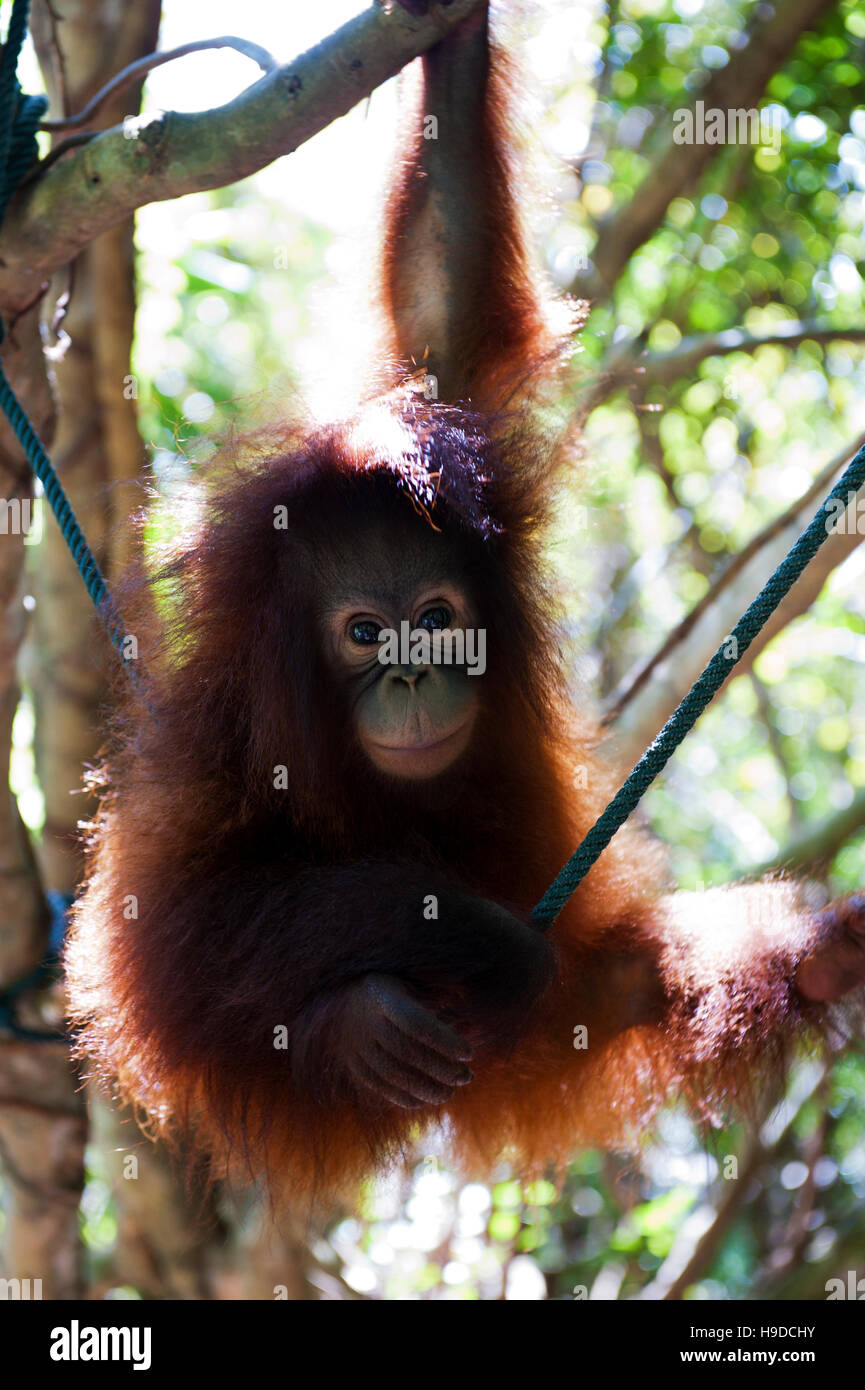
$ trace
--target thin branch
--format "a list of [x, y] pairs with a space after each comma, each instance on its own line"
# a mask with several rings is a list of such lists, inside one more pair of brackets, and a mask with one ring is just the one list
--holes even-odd
[[810, 1220], [816, 1205], [818, 1194], [816, 1171], [819, 1160], [826, 1152], [833, 1121], [830, 1111], [830, 1079], [828, 1071], [813, 1098], [819, 1105], [819, 1119], [813, 1131], [802, 1144], [802, 1157], [807, 1166], [807, 1178], [798, 1191], [782, 1245], [772, 1247], [766, 1265], [751, 1294], [759, 1299], [761, 1292], [770, 1297], [769, 1290], [790, 1272], [801, 1266], [811, 1235]]
[[[58, 1203], [65, 1206], [78, 1207], [81, 1194], [77, 1187], [67, 1189], [51, 1184], [43, 1184], [31, 1178], [21, 1165], [15, 1162], [5, 1138], [0, 1135], [0, 1162], [5, 1179], [22, 1191], [49, 1203]], [[76, 1121], [81, 1117], [73, 1117]]]
[[770, 748], [778, 768], [784, 779], [784, 798], [791, 825], [795, 833], [799, 832], [801, 825], [801, 813], [797, 799], [792, 795], [791, 786], [792, 769], [786, 756], [782, 739], [772, 715], [772, 708], [769, 693], [765, 684], [752, 668], [748, 673], [748, 678], [755, 695], [761, 720], [764, 727]]
[[67, 92], [68, 84], [64, 57], [59, 38], [59, 31], [62, 20], [51, 0], [44, 0], [44, 8], [48, 20], [47, 27], [48, 37], [46, 45], [50, 54], [50, 63], [54, 70], [54, 79], [61, 109], [65, 111], [67, 107]]
[[687, 1223], [652, 1282], [641, 1291], [639, 1299], [674, 1301], [682, 1298], [687, 1289], [704, 1277], [711, 1266], [723, 1242], [739, 1215], [753, 1183], [767, 1162], [775, 1156], [790, 1134], [794, 1123], [803, 1108], [821, 1089], [831, 1070], [830, 1058], [808, 1075], [803, 1076], [802, 1083], [786, 1101], [777, 1126], [772, 1124], [774, 1106], [768, 1102], [760, 1129], [749, 1138], [740, 1157], [738, 1177], [722, 1184], [717, 1191], [718, 1201], [710, 1224], [697, 1232], [689, 1231]]
[[71, 1101], [65, 1105], [52, 1104], [30, 1099], [22, 1099], [18, 1097], [9, 1097], [0, 1092], [0, 1111], [14, 1111], [23, 1115], [30, 1115], [53, 1118], [59, 1117], [77, 1119], [81, 1114], [81, 1105], [79, 1100]]
[[[672, 121], [670, 135], [662, 155], [631, 198], [599, 223], [598, 239], [590, 268], [577, 276], [571, 288], [576, 297], [603, 298], [608, 295], [635, 251], [648, 241], [662, 223], [672, 199], [690, 189], [723, 146], [698, 143], [678, 144], [673, 140]], [[787, 0], [783, 6], [756, 6], [753, 21], [746, 30], [748, 41], [742, 48], [731, 49], [729, 63], [712, 73], [693, 99], [703, 101], [706, 109], [737, 109], [757, 107], [769, 80], [795, 48], [802, 33], [813, 28], [825, 13], [836, 8], [836, 0]]]
[[752, 352], [765, 345], [799, 346], [803, 341], [811, 340], [823, 343], [839, 340], [865, 341], [865, 326], [834, 327], [813, 321], [799, 321], [779, 325], [777, 329], [765, 334], [753, 334], [739, 328], [727, 330], [716, 334], [685, 338], [670, 352], [645, 355], [639, 363], [644, 372], [643, 380], [653, 383], [666, 383], [690, 375], [701, 362], [709, 357], [727, 355], [734, 352]]
[[[698, 203], [693, 220], [689, 225], [689, 234], [680, 245], [677, 260], [677, 274], [669, 277], [663, 299], [654, 312], [654, 320], [669, 319], [679, 327], [686, 321], [695, 289], [701, 284], [704, 273], [699, 264], [699, 258], [707, 245], [715, 224]], [[745, 145], [726, 145], [721, 148], [707, 176], [704, 186], [707, 193], [721, 196], [729, 207], [738, 201], [744, 173], [753, 169], [751, 149]], [[688, 272], [687, 279], [681, 274], [686, 268]]]
[[601, 362], [596, 373], [579, 394], [577, 404], [582, 420], [597, 406], [607, 401], [613, 392], [624, 387], [645, 389], [647, 384], [664, 385], [692, 376], [701, 362], [713, 356], [724, 356], [736, 352], [753, 352], [763, 346], [776, 345], [795, 347], [808, 340], [824, 343], [839, 341], [865, 341], [865, 326], [835, 327], [811, 320], [782, 323], [775, 329], [765, 334], [753, 334], [741, 328], [732, 328], [713, 334], [684, 337], [675, 348], [663, 353], [645, 352], [642, 337], [629, 343], [615, 345]]
[[600, 73], [595, 87], [593, 111], [590, 126], [591, 131], [586, 154], [580, 157], [580, 162], [593, 156], [601, 158], [604, 147], [600, 137], [604, 119], [602, 108], [606, 106], [606, 101], [612, 82], [613, 66], [610, 60], [610, 51], [613, 41], [613, 31], [620, 18], [620, 0], [609, 0], [607, 7], [607, 30], [602, 52]]
[[172, 50], [148, 54], [127, 66], [114, 76], [79, 112], [64, 118], [48, 118], [39, 123], [39, 129], [52, 132], [67, 130], [74, 130], [90, 121], [107, 100], [118, 91], [162, 65], [194, 52], [211, 49], [231, 48], [254, 60], [263, 72], [270, 72], [278, 66], [277, 61], [269, 51], [250, 41], [233, 36], [222, 36], [188, 43]]
[[50, 167], [71, 150], [88, 144], [95, 136], [97, 132], [90, 131], [73, 134], [53, 147], [25, 178], [20, 186], [21, 189], [39, 180]]
[[748, 869], [748, 877], [760, 877], [778, 870], [814, 869], [827, 864], [842, 846], [865, 826], [865, 789], [858, 789], [850, 804], [814, 825], [810, 825], [798, 835], [777, 855], [753, 869]]
[[659, 665], [668, 660], [674, 650], [679, 647], [703, 615], [717, 604], [719, 597], [741, 573], [748, 563], [791, 525], [799, 514], [820, 498], [835, 476], [865, 442], [865, 433], [820, 471], [806, 492], [758, 533], [725, 567], [711, 587], [672, 631], [648, 661], [634, 673], [630, 674], [623, 685], [611, 696], [605, 711], [605, 724], [618, 721], [625, 709], [649, 680]]
[[0, 238], [0, 309], [6, 314], [30, 300], [32, 291], [103, 232], [146, 204], [223, 186], [253, 174], [283, 155], [288, 154], [350, 109], [419, 54], [426, 51], [480, 7], [484, 0], [454, 0], [450, 4], [436, 3], [425, 16], [413, 17], [400, 7], [372, 6], [298, 59], [274, 69], [228, 104], [202, 113], [157, 112], [139, 119], [131, 138], [128, 122], [98, 134], [83, 148], [74, 151], [17, 194], [7, 214]]

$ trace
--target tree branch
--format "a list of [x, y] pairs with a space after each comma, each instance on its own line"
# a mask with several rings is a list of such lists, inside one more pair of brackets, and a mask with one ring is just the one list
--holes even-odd
[[[639, 186], [634, 196], [603, 220], [598, 227], [598, 239], [590, 269], [577, 276], [570, 290], [578, 297], [603, 298], [611, 291], [634, 252], [649, 239], [661, 224], [671, 200], [691, 187], [723, 146], [693, 143], [676, 144], [671, 131], [667, 146], [650, 173]], [[726, 110], [757, 107], [768, 82], [795, 47], [802, 33], [813, 27], [826, 12], [836, 7], [836, 0], [785, 0], [784, 6], [757, 7], [758, 14], [768, 11], [768, 19], [758, 18], [750, 29], [749, 42], [740, 50], [732, 50], [727, 65], [713, 73], [693, 98], [704, 102], [705, 108]]]
[[840, 340], [865, 341], [865, 326], [833, 327], [810, 320], [781, 324], [774, 330], [765, 334], [753, 334], [739, 328], [726, 330], [721, 333], [684, 338], [674, 349], [664, 353], [648, 354], [641, 359], [639, 364], [645, 373], [642, 379], [646, 382], [665, 384], [690, 375], [701, 362], [709, 357], [728, 355], [734, 352], [752, 352], [764, 345], [798, 346], [806, 339], [824, 343]]
[[188, 43], [172, 50], [148, 54], [125, 67], [106, 83], [80, 111], [67, 117], [45, 119], [39, 123], [39, 129], [52, 132], [76, 129], [90, 121], [107, 101], [120, 90], [137, 80], [141, 80], [155, 68], [194, 52], [230, 47], [255, 61], [264, 73], [271, 71], [279, 65], [270, 53], [255, 43], [233, 36], [222, 36], [216, 38], [200, 40]]
[[777, 854], [757, 867], [747, 870], [748, 876], [761, 877], [781, 869], [788, 871], [814, 869], [828, 864], [843, 845], [865, 826], [865, 789], [859, 788], [850, 804], [814, 825], [809, 825]]
[[786, 322], [767, 334], [753, 334], [742, 328], [731, 328], [714, 334], [690, 336], [682, 339], [676, 347], [664, 353], [647, 353], [644, 347], [645, 334], [630, 342], [614, 345], [599, 365], [597, 372], [578, 394], [577, 405], [580, 420], [584, 421], [597, 406], [608, 401], [613, 392], [624, 387], [645, 389], [647, 385], [667, 385], [692, 375], [701, 362], [711, 357], [728, 355], [735, 352], [753, 352], [766, 344], [795, 347], [808, 340], [824, 343], [839, 341], [865, 341], [865, 326], [834, 327], [811, 320]]
[[97, 135], [22, 189], [9, 207], [0, 238], [0, 309], [5, 315], [32, 301], [47, 277], [71, 261], [84, 246], [145, 204], [217, 187], [243, 179], [295, 149], [399, 71], [409, 61], [432, 46], [480, 6], [481, 0], [455, 0], [448, 7], [436, 3], [427, 15], [418, 17], [379, 4], [352, 20], [307, 53], [267, 74], [230, 103], [203, 113], [158, 112], [142, 121], [131, 139], [128, 122]]
[[[647, 738], [655, 736], [716, 649], [724, 634], [731, 631], [742, 611], [811, 519], [817, 504], [830, 483], [865, 440], [864, 435], [820, 472], [806, 492], [751, 540], [720, 574], [710, 589], [673, 630], [649, 660], [610, 696], [603, 721], [613, 726], [608, 752], [626, 761], [643, 749]], [[804, 610], [819, 592], [829, 574], [863, 541], [854, 524], [831, 536], [758, 635], [730, 675], [745, 674], [760, 651], [795, 615]]]
[[748, 1138], [739, 1159], [738, 1178], [719, 1185], [716, 1195], [717, 1205], [708, 1223], [686, 1222], [652, 1282], [641, 1291], [639, 1299], [674, 1301], [682, 1298], [687, 1289], [704, 1277], [712, 1265], [720, 1247], [739, 1215], [754, 1181], [759, 1178], [764, 1165], [775, 1156], [789, 1137], [794, 1123], [806, 1103], [819, 1093], [831, 1071], [831, 1059], [798, 1077], [779, 1114], [770, 1100], [764, 1104], [764, 1115], [759, 1130]]

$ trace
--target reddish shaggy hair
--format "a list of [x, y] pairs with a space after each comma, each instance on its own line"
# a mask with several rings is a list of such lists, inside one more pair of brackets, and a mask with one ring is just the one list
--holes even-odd
[[[566, 1160], [578, 1145], [631, 1142], [673, 1088], [696, 1098], [705, 1114], [732, 1097], [740, 1101], [781, 1069], [795, 1040], [822, 1026], [791, 983], [815, 930], [793, 887], [779, 882], [683, 898], [665, 896], [666, 874], [659, 847], [631, 827], [620, 832], [554, 924], [555, 975], [536, 1008], [494, 935], [442, 925], [434, 949], [417, 929], [418, 896], [450, 884], [526, 916], [605, 805], [616, 779], [597, 753], [598, 727], [566, 700], [554, 611], [544, 582], [541, 548], [556, 481], [556, 450], [524, 403], [558, 352], [516, 218], [501, 93], [487, 81], [486, 22], [482, 16], [426, 58], [425, 109], [439, 112], [439, 141], [413, 140], [392, 202], [383, 287], [392, 349], [405, 363], [424, 359], [460, 406], [424, 401], [410, 389], [389, 392], [352, 419], [312, 430], [288, 425], [219, 459], [194, 481], [202, 522], [184, 529], [167, 559], [152, 560], [120, 593], [127, 628], [138, 636], [143, 668], [134, 688], [122, 690], [102, 775], [102, 810], [89, 832], [87, 881], [74, 915], [66, 959], [73, 1022], [100, 1075], [148, 1112], [162, 1135], [188, 1126], [221, 1163], [271, 1172], [276, 1190], [292, 1200], [341, 1192], [404, 1151], [425, 1122], [442, 1122], [467, 1169], [486, 1171], [504, 1153], [528, 1173]], [[322, 561], [349, 531], [384, 520], [395, 535], [429, 535], [469, 573], [490, 656], [477, 735], [461, 764], [424, 789], [394, 787], [363, 762], [317, 646]], [[448, 1105], [417, 1112], [366, 1107], [337, 1073], [327, 1042], [339, 1025], [339, 988], [369, 971], [406, 978], [433, 1002], [443, 976], [469, 986], [494, 961], [504, 982], [485, 1022], [473, 1080]], [[625, 1006], [647, 971], [660, 979], [665, 1002], [654, 1020], [630, 1019]], [[478, 1022], [456, 987], [456, 1015], [468, 1037]], [[574, 1045], [578, 1026], [588, 1027], [588, 1049]], [[272, 1046], [277, 1028], [285, 1028], [287, 1049]], [[287, 768], [287, 785], [275, 786], [274, 768]]]

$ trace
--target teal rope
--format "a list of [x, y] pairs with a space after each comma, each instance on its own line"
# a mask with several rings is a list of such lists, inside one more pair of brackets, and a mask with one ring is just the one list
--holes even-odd
[[0, 57], [0, 191], [0, 223], [19, 183], [38, 155], [35, 132], [48, 103], [44, 96], [27, 96], [22, 93], [16, 75], [20, 51], [27, 33], [30, 5], [29, 0], [14, 0], [7, 36]]
[[[27, 96], [22, 93], [16, 77], [19, 54], [28, 28], [30, 0], [14, 0], [7, 36], [0, 57], [0, 224], [19, 182], [38, 156], [35, 134], [38, 123], [47, 106], [47, 100], [41, 96]], [[120, 650], [125, 634], [121, 625], [111, 620], [107, 586], [96, 559], [84, 536], [63, 486], [25, 410], [18, 400], [0, 362], [0, 406], [10, 423], [34, 474], [39, 480], [90, 597], [104, 622], [113, 645]], [[5, 334], [0, 321], [0, 342]]]
[[[865, 449], [863, 445], [810, 523], [737, 623], [631, 773], [533, 911], [533, 920], [545, 930], [552, 922], [641, 799], [757, 635], [829, 535], [828, 521], [835, 499], [846, 503], [849, 492], [857, 492], [865, 479]], [[732, 645], [735, 656], [727, 656], [724, 649]]]
[[[125, 635], [122, 625], [109, 618], [110, 604], [106, 582], [96, 559], [85, 538], [63, 486], [33, 426], [13, 390], [0, 362], [0, 405], [16, 435], [34, 474], [42, 484], [45, 496], [56, 518], [62, 534], [91, 599], [104, 622], [110, 639], [115, 647], [120, 649]], [[127, 669], [131, 671], [130, 663], [125, 662]]]
[[45, 896], [50, 917], [47, 952], [42, 961], [24, 976], [13, 982], [0, 992], [0, 1029], [22, 1042], [68, 1042], [68, 1037], [61, 1031], [30, 1030], [17, 1022], [17, 1003], [21, 997], [36, 989], [44, 988], [53, 982], [59, 974], [68, 913], [73, 901], [72, 896], [49, 891]]

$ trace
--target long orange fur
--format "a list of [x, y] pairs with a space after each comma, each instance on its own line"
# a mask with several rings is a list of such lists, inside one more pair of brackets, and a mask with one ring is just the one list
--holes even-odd
[[[448, 879], [527, 914], [615, 790], [616, 778], [598, 754], [599, 729], [566, 699], [552, 605], [543, 579], [542, 544], [558, 479], [558, 449], [537, 422], [531, 401], [552, 373], [560, 341], [530, 262], [518, 218], [503, 61], [485, 67], [485, 22], [471, 26], [426, 59], [426, 85], [391, 201], [382, 296], [392, 352], [410, 369], [425, 357], [453, 404], [425, 400], [413, 387], [391, 389], [364, 404], [355, 418], [312, 430], [290, 422], [216, 460], [195, 482], [200, 520], [121, 590], [126, 625], [139, 636], [142, 671], [134, 689], [118, 688], [119, 710], [102, 774], [103, 806], [89, 835], [87, 882], [77, 906], [66, 958], [71, 1006], [83, 1053], [168, 1136], [185, 1128], [222, 1163], [269, 1173], [276, 1190], [294, 1201], [344, 1191], [404, 1152], [425, 1123], [442, 1123], [465, 1169], [484, 1173], [505, 1153], [526, 1173], [564, 1162], [579, 1145], [632, 1143], [668, 1095], [680, 1090], [705, 1114], [748, 1096], [781, 1071], [796, 1041], [820, 1036], [827, 1019], [799, 998], [792, 979], [817, 930], [792, 884], [766, 883], [694, 896], [669, 895], [663, 853], [645, 834], [625, 827], [577, 891], [553, 929], [557, 977], [515, 1031], [523, 984], [514, 978], [510, 1012], [477, 1056], [474, 1080], [447, 1107], [373, 1114], [332, 1088], [325, 1019], [319, 1028], [315, 989], [300, 1008], [298, 979], [327, 990], [382, 963], [402, 873]], [[376, 779], [362, 778], [314, 654], [315, 636], [307, 621], [317, 554], [354, 516], [392, 517], [394, 527], [427, 528], [471, 558], [481, 578], [491, 654], [481, 731], [464, 768], [427, 805], [400, 792], [389, 806]], [[665, 1001], [658, 1021], [633, 1019], [628, 999], [648, 970], [662, 981]], [[439, 176], [449, 161], [470, 191], [462, 241]], [[301, 1085], [272, 1037], [282, 1024], [313, 1066]], [[437, 146], [423, 142], [421, 118], [432, 107], [440, 115]], [[476, 80], [467, 106], [460, 65]], [[276, 766], [288, 768], [288, 788], [274, 788]], [[272, 524], [280, 506], [289, 520], [283, 531]]]

